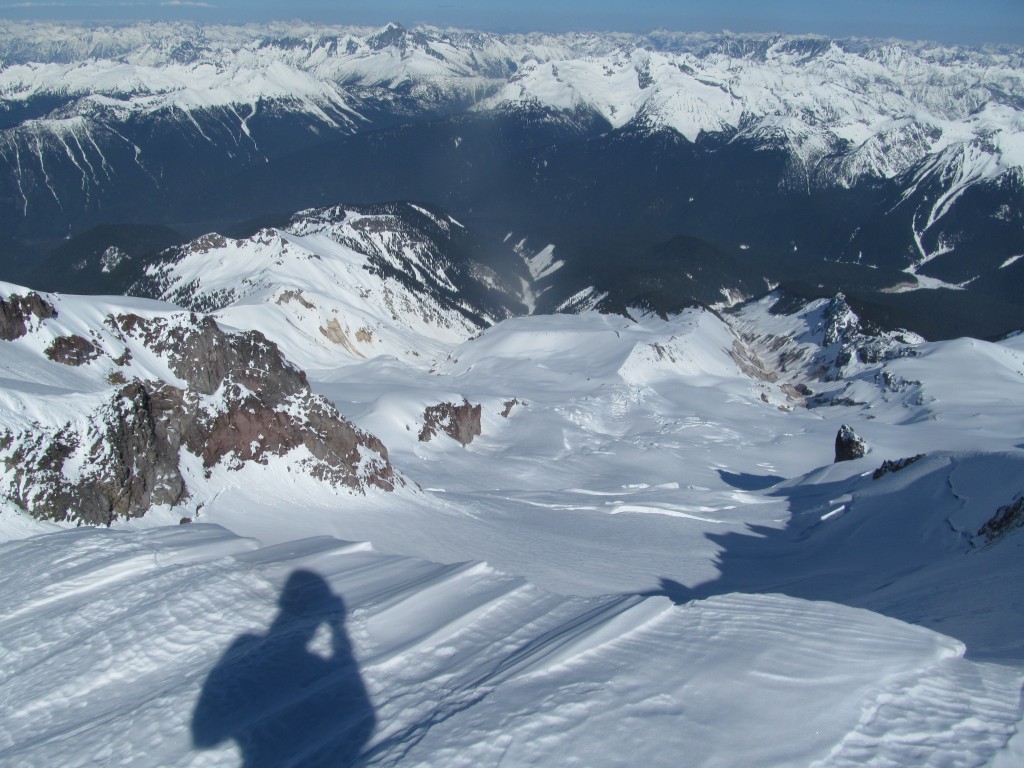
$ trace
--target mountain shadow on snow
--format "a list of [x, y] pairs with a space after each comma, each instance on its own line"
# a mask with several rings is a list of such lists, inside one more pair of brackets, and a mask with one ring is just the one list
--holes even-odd
[[[1019, 594], [1023, 589], [1012, 575], [1020, 560], [1020, 510], [1024, 508], [1015, 482], [1000, 479], [1020, 477], [1024, 457], [1015, 452], [988, 454], [954, 454], [938, 452], [883, 463], [875, 473], [855, 474], [817, 482], [783, 483], [765, 488], [766, 496], [786, 499], [790, 516], [784, 528], [747, 524], [747, 530], [704, 534], [719, 550], [715, 560], [718, 577], [691, 586], [663, 576], [656, 588], [639, 594], [646, 597], [666, 597], [679, 605], [728, 593], [775, 594], [862, 608], [955, 637], [965, 643], [969, 658], [1002, 661], [1019, 659], [1022, 651], [1012, 644], [1024, 628], [1024, 618], [1007, 611], [1008, 591]], [[753, 489], [772, 478], [719, 472], [734, 489]]]
[[[281, 768], [291, 766], [343, 768], [357, 764], [376, 724], [376, 716], [353, 654], [345, 625], [346, 608], [341, 596], [335, 595], [321, 576], [301, 570], [291, 573], [279, 599], [280, 611], [265, 634], [244, 634], [235, 640], [210, 672], [193, 713], [191, 738], [197, 748], [214, 748], [232, 739], [237, 743], [245, 768]], [[322, 624], [331, 632], [331, 656], [323, 657], [308, 648]]]
[[747, 473], [734, 473], [720, 468], [715, 470], [720, 478], [732, 487], [740, 490], [751, 491], [759, 491], [767, 489], [783, 481], [785, 478], [775, 475], [758, 475]]

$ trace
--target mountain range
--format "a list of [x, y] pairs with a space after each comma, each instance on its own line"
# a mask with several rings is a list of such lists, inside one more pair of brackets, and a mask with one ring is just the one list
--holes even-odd
[[[664, 253], [674, 249], [683, 261], [710, 261], [697, 254], [705, 243], [736, 263], [731, 290], [750, 296], [782, 282], [833, 285], [827, 273], [842, 269], [848, 293], [864, 282], [899, 291], [917, 286], [973, 294], [935, 297], [966, 323], [987, 302], [1005, 314], [1022, 296], [1023, 92], [1021, 51], [1009, 48], [973, 49], [887, 41], [728, 35], [497, 35], [424, 28], [204, 27], [170, 24], [101, 28], [8, 23], [0, 47], [0, 106], [5, 116], [0, 141], [8, 277], [43, 288], [58, 288], [50, 258], [71, 253], [79, 237], [102, 250], [144, 232], [142, 251], [183, 243], [210, 232], [245, 236], [307, 208], [409, 201], [438, 207], [484, 237], [500, 243], [509, 232], [541, 248], [554, 243], [567, 267], [559, 301], [589, 287], [608, 292], [620, 284], [621, 264], [665, 272]], [[1013, 330], [1013, 323], [989, 330], [964, 325], [960, 332], [986, 335]], [[701, 285], [696, 299], [724, 287]], [[914, 301], [871, 296], [885, 304]]]
[[8, 236], [0, 266], [0, 684], [0, 765], [282, 765], [1017, 766], [1023, 763], [1024, 561], [1024, 299], [1024, 57], [1021, 50], [805, 37], [674, 34], [498, 35], [430, 28], [212, 27], [169, 24], [102, 27], [4, 22], [0, 34], [0, 216]]

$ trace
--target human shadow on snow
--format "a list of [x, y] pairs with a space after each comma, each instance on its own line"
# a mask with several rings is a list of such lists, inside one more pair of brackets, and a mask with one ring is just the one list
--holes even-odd
[[[243, 757], [243, 768], [274, 768], [290, 766], [345, 768], [359, 764], [362, 752], [376, 726], [376, 717], [353, 654], [345, 627], [346, 607], [341, 597], [334, 594], [321, 576], [300, 569], [290, 575], [279, 598], [279, 612], [265, 634], [245, 634], [233, 641], [208, 676], [194, 711], [191, 726], [193, 744], [199, 748], [211, 748], [234, 739]], [[321, 624], [331, 632], [331, 655], [324, 657], [308, 648]]]

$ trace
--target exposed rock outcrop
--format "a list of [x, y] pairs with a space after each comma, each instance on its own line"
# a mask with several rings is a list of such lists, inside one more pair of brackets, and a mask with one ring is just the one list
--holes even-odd
[[845, 368], [855, 361], [864, 364], [872, 364], [918, 355], [917, 351], [913, 344], [922, 340], [913, 334], [905, 332], [884, 332], [874, 328], [866, 328], [847, 302], [844, 293], [839, 293], [831, 299], [822, 316], [823, 344], [832, 356], [832, 360], [825, 363], [821, 378], [832, 380], [843, 378]]
[[309, 389], [305, 373], [285, 360], [277, 347], [258, 331], [249, 331], [233, 334], [224, 333], [210, 316], [191, 314], [146, 319], [132, 313], [107, 317], [107, 324], [128, 338], [141, 343], [149, 349], [166, 357], [172, 371], [191, 388], [203, 394], [213, 394], [230, 378], [232, 382], [260, 393], [261, 397], [279, 401], [284, 394]]
[[93, 343], [83, 337], [75, 335], [56, 337], [44, 352], [50, 360], [72, 366], [79, 366], [98, 358], [101, 352]]
[[838, 293], [830, 301], [824, 312], [823, 319], [824, 326], [823, 341], [825, 345], [841, 344], [845, 342], [851, 337], [860, 332], [859, 319], [847, 303], [844, 293]]
[[896, 460], [885, 460], [880, 467], [875, 470], [872, 475], [872, 479], [877, 480], [888, 474], [898, 472], [915, 463], [926, 456], [926, 454], [919, 454], [914, 456], [903, 458]]
[[843, 424], [838, 431], [835, 442], [835, 456], [834, 463], [852, 460], [861, 458], [866, 454], [867, 448], [866, 442], [848, 425]]
[[419, 441], [428, 442], [441, 431], [465, 446], [472, 442], [475, 437], [481, 435], [481, 415], [482, 409], [480, 404], [472, 405], [465, 399], [461, 405], [447, 402], [427, 407], [424, 412], [424, 424], [419, 434]]
[[26, 295], [10, 294], [7, 299], [0, 298], [0, 340], [13, 341], [26, 335], [31, 327], [33, 317], [37, 320], [45, 320], [56, 316], [57, 312], [53, 305], [45, 300], [34, 291]]
[[994, 516], [979, 529], [977, 536], [987, 543], [991, 543], [1024, 526], [1024, 494], [1020, 494], [1012, 503], [999, 508]]
[[[285, 360], [276, 346], [256, 331], [227, 334], [209, 317], [182, 313], [150, 318], [127, 314], [106, 317], [105, 325], [126, 345], [114, 364], [126, 364], [132, 357], [126, 350], [141, 347], [160, 356], [179, 381], [127, 380], [120, 368], [106, 377], [111, 383], [122, 381], [98, 409], [55, 429], [37, 425], [17, 433], [0, 433], [0, 459], [7, 469], [0, 492], [39, 518], [108, 524], [118, 517], [139, 517], [154, 505], [179, 505], [190, 496], [181, 461], [183, 450], [200, 458], [208, 473], [218, 466], [239, 470], [246, 462], [265, 463], [304, 448], [289, 459], [314, 476], [332, 484], [362, 491], [371, 486], [391, 491], [399, 480], [380, 441], [349, 424], [329, 402], [311, 392], [305, 374]], [[52, 357], [100, 354], [97, 346], [84, 339], [55, 344]]]
[[181, 390], [152, 392], [140, 382], [133, 382], [119, 390], [87, 422], [84, 430], [70, 422], [54, 433], [16, 434], [6, 433], [0, 436], [0, 448], [11, 450], [4, 458], [9, 476], [5, 494], [37, 517], [58, 520], [72, 520], [95, 524], [108, 524], [117, 517], [138, 517], [155, 504], [177, 504], [186, 496], [187, 490], [179, 468], [178, 438], [172, 414], [179, 413]]

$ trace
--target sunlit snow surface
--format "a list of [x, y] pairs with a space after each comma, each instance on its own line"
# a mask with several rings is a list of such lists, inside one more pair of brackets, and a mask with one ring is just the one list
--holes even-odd
[[[202, 713], [217, 722], [197, 723], [192, 715], [206, 678], [228, 646], [245, 633], [264, 633], [278, 615], [277, 597], [291, 571], [317, 572], [348, 607], [332, 631], [347, 633], [377, 724], [362, 756], [374, 764], [433, 765], [623, 764], [686, 765], [801, 764], [858, 765], [866, 759], [894, 764], [961, 764], [993, 754], [1006, 741], [1018, 720], [1020, 671], [964, 660], [956, 640], [866, 611], [772, 595], [728, 595], [676, 607], [667, 598], [609, 597], [585, 599], [556, 596], [480, 564], [444, 566], [384, 555], [326, 538], [262, 549], [213, 525], [135, 533], [79, 530], [5, 545], [3, 639], [5, 653], [3, 763], [64, 766], [142, 762], [155, 765], [237, 765], [238, 755], [229, 735], [244, 729], [232, 713], [213, 708]], [[243, 659], [234, 682], [244, 686], [250, 671], [272, 689], [304, 665], [304, 654], [331, 657], [331, 639], [314, 636], [307, 651], [267, 642]], [[307, 722], [327, 721], [339, 730], [368, 713], [331, 700], [329, 714], [294, 699], [274, 702], [280, 719], [298, 708]], [[304, 729], [277, 735], [299, 754], [324, 734]], [[227, 743], [198, 754], [191, 739], [205, 730], [224, 732]], [[291, 621], [285, 631], [297, 634], [331, 617], [327, 609]], [[348, 684], [337, 672], [318, 681], [323, 686]], [[249, 698], [264, 695], [262, 686], [250, 683]], [[263, 765], [259, 754], [249, 750], [247, 764]]]
[[[298, 765], [324, 764], [425, 765], [1019, 765], [1024, 647], [1024, 578], [1019, 535], [987, 545], [974, 534], [1024, 488], [1024, 346], [1018, 337], [998, 345], [969, 340], [920, 345], [919, 354], [883, 365], [899, 387], [880, 385], [881, 365], [853, 364], [840, 381], [809, 383], [819, 393], [863, 404], [805, 409], [781, 388], [802, 374], [775, 366], [769, 353], [778, 337], [810, 350], [819, 334], [820, 304], [792, 317], [770, 315], [767, 300], [726, 319], [697, 310], [666, 320], [591, 314], [511, 319], [451, 348], [429, 372], [388, 357], [345, 356], [309, 371], [311, 382], [357, 424], [381, 437], [409, 486], [393, 494], [349, 495], [298, 480], [272, 465], [216, 474], [195, 491], [203, 509], [164, 510], [113, 530], [64, 530], [5, 509], [0, 518], [0, 677], [0, 765], [266, 765], [289, 753]], [[443, 436], [424, 444], [417, 439], [425, 405], [464, 398], [483, 406], [483, 434], [465, 448]], [[33, 359], [35, 381], [86, 391], [92, 372], [47, 362], [22, 340], [1, 345], [3, 377], [19, 380], [24, 403], [35, 386], [21, 370]], [[871, 450], [862, 460], [832, 465], [834, 432], [846, 421], [868, 440]], [[900, 472], [871, 479], [880, 462], [926, 452], [927, 457]], [[737, 343], [762, 362], [760, 379], [735, 361]], [[281, 337], [287, 355], [323, 360]], [[192, 526], [167, 526], [186, 513], [197, 519]]]

